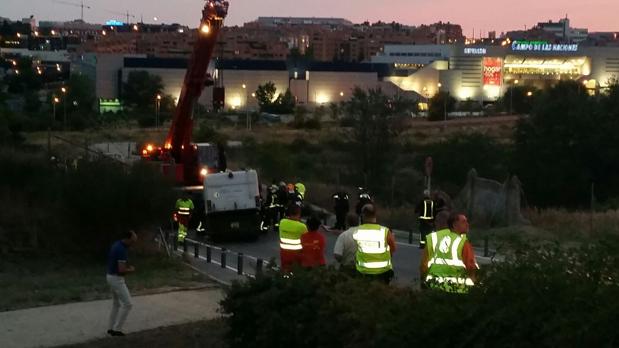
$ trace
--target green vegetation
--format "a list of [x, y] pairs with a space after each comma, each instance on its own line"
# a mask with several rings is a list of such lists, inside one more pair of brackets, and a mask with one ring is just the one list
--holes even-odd
[[619, 302], [616, 297], [618, 287], [619, 245], [618, 240], [607, 240], [575, 249], [566, 249], [550, 244], [523, 249], [504, 262], [485, 268], [479, 283], [468, 296], [455, 295], [439, 292], [391, 287], [364, 279], [348, 278], [328, 268], [310, 271], [296, 270], [293, 277], [285, 278], [278, 274], [270, 274], [244, 284], [235, 284], [229, 291], [223, 305], [230, 328], [229, 339], [232, 347], [268, 347], [279, 346], [312, 347], [404, 347], [428, 345], [441, 347], [452, 346], [503, 346], [516, 347], [531, 345], [547, 347], [562, 346], [615, 346], [619, 339], [613, 319], [619, 309]]
[[174, 195], [171, 184], [164, 180], [156, 170], [142, 163], [129, 168], [117, 163], [105, 161], [80, 161], [77, 168], [65, 168], [46, 161], [43, 155], [20, 151], [2, 150], [0, 154], [3, 169], [0, 173], [0, 239], [4, 248], [14, 249], [29, 248], [97, 255], [103, 257], [110, 243], [121, 232], [131, 228], [136, 229], [152, 226], [167, 219]]
[[[6, 311], [39, 306], [52, 305], [72, 302], [105, 299], [110, 297], [109, 288], [105, 280], [105, 258], [74, 256], [55, 256], [44, 253], [37, 256], [29, 255], [17, 255], [3, 256], [0, 266], [0, 282], [4, 285], [0, 291], [0, 311]], [[134, 295], [156, 290], [189, 287], [204, 284], [205, 278], [184, 265], [180, 261], [166, 258], [159, 254], [140, 249], [140, 245], [149, 245], [151, 235], [141, 234], [138, 249], [130, 254], [131, 262], [138, 271], [127, 277], [128, 285]]]
[[429, 104], [429, 115], [428, 119], [432, 121], [442, 121], [446, 119], [446, 113], [452, 112], [455, 108], [456, 102], [455, 98], [448, 93], [442, 91], [437, 93], [430, 99]]
[[260, 86], [259, 85], [255, 93], [256, 98], [260, 107], [260, 111], [263, 112], [278, 114], [289, 114], [293, 112], [296, 104], [294, 97], [288, 88], [284, 94], [277, 94], [276, 88], [273, 82], [270, 81]]
[[539, 206], [557, 206], [575, 208], [589, 207], [591, 200], [591, 185], [595, 185], [595, 197], [598, 202], [616, 208], [616, 199], [619, 195], [619, 164], [616, 159], [619, 155], [619, 148], [614, 140], [619, 132], [619, 86], [613, 86], [606, 94], [596, 98], [590, 97], [577, 81], [560, 82], [556, 87], [545, 91], [541, 94], [530, 118], [522, 119], [514, 135], [514, 147], [513, 168], [522, 181], [530, 201]]

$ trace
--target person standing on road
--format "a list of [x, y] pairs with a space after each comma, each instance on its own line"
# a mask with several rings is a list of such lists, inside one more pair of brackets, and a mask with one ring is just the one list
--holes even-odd
[[126, 285], [124, 277], [128, 274], [134, 272], [136, 269], [128, 264], [128, 249], [137, 242], [137, 234], [131, 230], [124, 234], [122, 239], [115, 242], [109, 251], [107, 263], [107, 274], [106, 279], [112, 293], [113, 306], [109, 318], [108, 329], [107, 333], [112, 336], [124, 336], [122, 328], [132, 307], [132, 301], [130, 293]]
[[178, 230], [177, 239], [178, 243], [183, 243], [187, 235], [191, 214], [194, 209], [194, 204], [191, 198], [191, 191], [185, 191], [184, 196], [180, 198], [176, 201], [175, 208], [176, 210], [175, 215], [175, 219], [178, 223]]
[[[335, 193], [332, 197], [334, 201], [334, 209], [336, 217], [336, 223], [334, 229], [342, 231], [346, 230], [346, 226], [345, 219], [350, 209], [349, 200], [349, 195], [345, 192], [341, 191]], [[357, 223], [354, 224], [357, 225]]]
[[325, 246], [325, 237], [318, 231], [321, 225], [320, 219], [312, 215], [307, 221], [308, 232], [301, 236], [301, 242], [302, 246], [301, 255], [301, 266], [308, 268], [322, 266], [326, 266], [325, 253], [324, 254]]
[[434, 222], [435, 206], [434, 202], [430, 197], [430, 192], [427, 190], [425, 190], [423, 199], [418, 205], [415, 210], [416, 215], [417, 213], [419, 226], [420, 238], [419, 248], [421, 249], [425, 248], [426, 244], [426, 237], [434, 228]]
[[336, 260], [340, 265], [339, 270], [351, 275], [356, 275], [356, 260], [357, 244], [352, 235], [356, 232], [358, 224], [358, 216], [352, 212], [346, 215], [346, 222], [349, 228], [338, 236], [334, 246], [333, 254]]
[[467, 293], [470, 287], [474, 286], [478, 267], [472, 245], [467, 239], [467, 234], [469, 230], [469, 225], [466, 215], [459, 213], [449, 213], [442, 211], [437, 215], [436, 220], [437, 231], [429, 234], [426, 238], [427, 245], [422, 256], [420, 268], [421, 279], [424, 279], [427, 287], [448, 292], [459, 293]]
[[301, 250], [302, 252], [301, 236], [307, 232], [307, 227], [301, 220], [301, 207], [293, 203], [288, 206], [287, 213], [287, 217], [281, 220], [279, 225], [280, 245], [280, 258], [282, 271], [286, 273], [290, 272], [295, 265], [300, 265], [301, 261]]
[[363, 224], [359, 226], [353, 234], [353, 239], [357, 242], [356, 263], [356, 268], [359, 273], [368, 278], [381, 280], [388, 284], [394, 276], [392, 261], [392, 255], [396, 249], [395, 237], [389, 228], [377, 224], [377, 218], [376, 209], [373, 204], [366, 204], [362, 209], [362, 216]]

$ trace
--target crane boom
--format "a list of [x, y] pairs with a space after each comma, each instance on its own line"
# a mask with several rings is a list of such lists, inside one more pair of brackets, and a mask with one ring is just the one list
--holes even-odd
[[175, 168], [175, 175], [177, 182], [182, 183], [186, 186], [201, 184], [201, 169], [199, 168], [198, 149], [192, 142], [193, 120], [192, 114], [193, 108], [201, 94], [209, 78], [207, 71], [219, 34], [223, 26], [223, 22], [228, 12], [229, 2], [221, 0], [207, 0], [202, 13], [202, 17], [195, 42], [171, 125], [163, 147], [153, 151], [152, 144], [142, 151], [143, 157], [148, 158], [156, 158], [173, 163]]

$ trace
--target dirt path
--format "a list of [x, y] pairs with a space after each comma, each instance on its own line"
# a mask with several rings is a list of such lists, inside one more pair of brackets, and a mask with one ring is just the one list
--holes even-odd
[[[6, 312], [0, 312], [0, 346], [4, 348], [25, 347], [46, 347], [84, 342], [95, 339], [106, 337], [108, 315], [111, 308], [111, 300], [96, 301], [76, 303]], [[134, 305], [124, 329], [125, 333], [136, 332], [161, 327], [221, 317], [218, 312], [219, 302], [223, 297], [223, 291], [217, 288], [204, 290], [172, 292], [161, 294], [133, 297]]]

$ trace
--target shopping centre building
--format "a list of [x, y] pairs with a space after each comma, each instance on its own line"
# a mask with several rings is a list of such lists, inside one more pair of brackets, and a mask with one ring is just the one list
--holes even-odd
[[517, 85], [544, 88], [552, 85], [561, 80], [575, 80], [581, 83], [592, 93], [598, 93], [619, 77], [619, 47], [606, 47], [584, 46], [577, 44], [557, 44], [541, 41], [504, 40], [497, 45], [457, 45], [443, 46], [433, 45], [416, 47], [399, 45], [387, 46], [382, 54], [373, 58], [371, 62], [392, 64], [396, 69], [408, 69], [407, 73], [385, 78], [404, 90], [413, 91], [424, 97], [430, 97], [439, 91], [448, 92], [458, 100], [478, 100], [482, 103], [493, 102], [511, 86]]
[[[472, 100], [485, 104], [493, 103], [513, 85], [545, 88], [561, 80], [576, 80], [591, 93], [598, 93], [619, 77], [619, 47], [600, 47], [575, 44], [555, 44], [543, 41], [507, 40], [494, 45], [387, 45], [381, 54], [374, 57], [367, 63], [342, 63], [275, 61], [242, 60], [213, 62], [209, 71], [226, 93], [221, 96], [225, 109], [257, 109], [257, 101], [251, 96], [258, 86], [270, 81], [276, 85], [277, 93], [283, 93], [289, 88], [299, 104], [312, 106], [348, 100], [354, 88], [371, 89], [380, 88], [389, 95], [402, 94], [421, 99], [430, 98], [440, 91], [447, 92], [459, 101]], [[87, 73], [96, 81], [97, 95], [101, 100], [122, 100], [123, 85], [132, 71], [143, 70], [161, 77], [164, 85], [164, 93], [175, 97], [179, 96], [187, 63], [186, 59], [155, 58], [142, 55], [132, 56], [117, 54], [86, 54], [82, 58], [76, 69]], [[199, 101], [205, 105], [213, 105], [213, 88], [208, 87]]]

